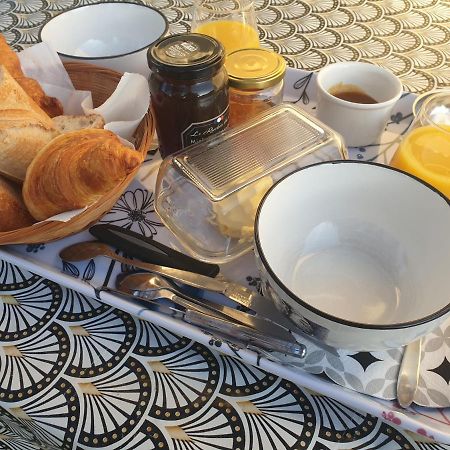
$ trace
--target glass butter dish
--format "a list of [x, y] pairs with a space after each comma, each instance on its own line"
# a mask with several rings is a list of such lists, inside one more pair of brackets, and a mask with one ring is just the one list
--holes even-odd
[[263, 196], [274, 183], [284, 176], [300, 168], [317, 162], [344, 159], [348, 156], [341, 137], [316, 119], [293, 105], [284, 103], [256, 116], [252, 120], [233, 129], [214, 136], [168, 157], [163, 161], [158, 174], [156, 186], [156, 210], [164, 224], [170, 229], [189, 253], [200, 260], [216, 263], [229, 262], [251, 249], [253, 244], [253, 228], [256, 211]]

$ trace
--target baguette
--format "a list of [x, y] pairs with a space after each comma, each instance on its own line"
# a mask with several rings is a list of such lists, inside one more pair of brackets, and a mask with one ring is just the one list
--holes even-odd
[[13, 183], [0, 177], [0, 232], [10, 231], [28, 226], [34, 223], [33, 218], [27, 210], [21, 196], [20, 188]]
[[4, 66], [0, 66], [0, 173], [16, 181], [23, 181], [29, 165], [40, 149], [58, 134], [51, 119], [25, 92], [8, 72]]
[[66, 133], [72, 131], [91, 128], [96, 129], [101, 129], [105, 126], [105, 122], [101, 115], [95, 114], [91, 114], [87, 115], [78, 115], [80, 116], [72, 115], [65, 115], [52, 118], [54, 126], [59, 133]]
[[20, 61], [16, 53], [7, 43], [5, 38], [0, 33], [0, 65], [5, 66], [12, 76], [22, 88], [36, 103], [41, 108], [51, 117], [58, 116], [63, 114], [63, 107], [59, 100], [53, 97], [47, 96], [37, 81], [24, 75], [21, 68]]

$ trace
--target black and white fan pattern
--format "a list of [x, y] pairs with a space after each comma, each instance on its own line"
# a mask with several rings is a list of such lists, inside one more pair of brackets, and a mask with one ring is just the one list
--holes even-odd
[[213, 345], [209, 348], [65, 288], [4, 262], [1, 267], [0, 278], [4, 280], [0, 297], [0, 314], [3, 332], [0, 337], [0, 449], [28, 450], [35, 449], [170, 449], [177, 450], [336, 449], [346, 447], [365, 449], [377, 448], [438, 450], [450, 447], [434, 444], [423, 445], [395, 426], [366, 414], [358, 412], [331, 398], [315, 394], [235, 358], [218, 354]]

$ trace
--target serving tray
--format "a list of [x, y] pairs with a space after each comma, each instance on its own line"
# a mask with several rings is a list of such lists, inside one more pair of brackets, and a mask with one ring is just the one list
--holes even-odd
[[[74, 242], [93, 239], [89, 233], [83, 232], [55, 243], [12, 246], [0, 248], [0, 258], [20, 266], [88, 296], [97, 297], [106, 303], [184, 336], [216, 349], [225, 354], [236, 357], [307, 388], [333, 398], [357, 409], [391, 421], [398, 426], [432, 437], [438, 441], [450, 444], [450, 408], [432, 409], [415, 406], [406, 411], [399, 408], [396, 402], [373, 397], [393, 398], [396, 378], [395, 365], [390, 369], [391, 379], [384, 373], [382, 377], [373, 369], [382, 356], [374, 354], [343, 354], [333, 362], [327, 355], [312, 351], [316, 360], [303, 365], [304, 370], [291, 366], [292, 361], [273, 361], [258, 353], [239, 348], [180, 321], [139, 307], [131, 302], [97, 290], [96, 288], [113, 283], [117, 272], [131, 269], [101, 258], [74, 265], [61, 262], [58, 255], [60, 249]], [[136, 179], [111, 210], [101, 221], [129, 228], [156, 239], [177, 246], [176, 240], [162, 225], [154, 211], [154, 200], [153, 185], [159, 162], [158, 156], [149, 154]], [[411, 94], [404, 94], [395, 109], [381, 144], [350, 149], [351, 158], [363, 160], [375, 160], [387, 163], [401, 136], [408, 128], [412, 119], [411, 107], [415, 97]], [[296, 103], [301, 107], [314, 113], [315, 83], [314, 74], [297, 70], [287, 70], [285, 100]], [[257, 288], [259, 281], [252, 257], [250, 253], [236, 262], [222, 267], [222, 273], [228, 277]], [[428, 406], [444, 405], [450, 395], [448, 384], [443, 376], [442, 386], [433, 384], [432, 391], [443, 393], [444, 398], [430, 397], [428, 386], [420, 386], [425, 393], [421, 403]], [[450, 323], [445, 325], [431, 340], [436, 344], [442, 332], [441, 342], [445, 345]], [[366, 373], [374, 371], [383, 384], [375, 389], [373, 380], [368, 380]], [[346, 371], [345, 360], [358, 363], [360, 375], [356, 376], [354, 370]], [[314, 365], [321, 378], [309, 372]], [[431, 355], [431, 366], [440, 367]], [[393, 361], [399, 359], [399, 355], [392, 355]], [[371, 393], [371, 397], [360, 392]]]

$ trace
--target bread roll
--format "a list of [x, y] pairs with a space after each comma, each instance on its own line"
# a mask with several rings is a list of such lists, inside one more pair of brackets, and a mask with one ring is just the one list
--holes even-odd
[[36, 103], [42, 109], [51, 117], [57, 116], [63, 114], [63, 108], [59, 100], [53, 97], [47, 96], [37, 81], [27, 77], [23, 74], [18, 56], [8, 45], [4, 37], [0, 33], [0, 65], [5, 66], [11, 75], [25, 91]]
[[68, 132], [83, 129], [93, 128], [98, 129], [102, 129], [105, 124], [103, 117], [97, 114], [91, 114], [87, 115], [64, 115], [52, 118], [53, 123], [58, 132], [62, 134]]
[[26, 169], [39, 150], [47, 144], [57, 133], [50, 118], [21, 88], [4, 67], [0, 66], [0, 173], [16, 181], [24, 181]]
[[21, 195], [20, 188], [13, 183], [0, 177], [0, 232], [10, 231], [31, 225], [34, 221], [32, 217], [26, 208]]
[[40, 151], [32, 162], [27, 171], [22, 193], [26, 206], [34, 218], [38, 220], [43, 220], [60, 213], [84, 207], [93, 203], [123, 180], [127, 175], [141, 163], [142, 155], [138, 152], [123, 145], [115, 134], [107, 130], [101, 129], [85, 129], [59, 135]]

